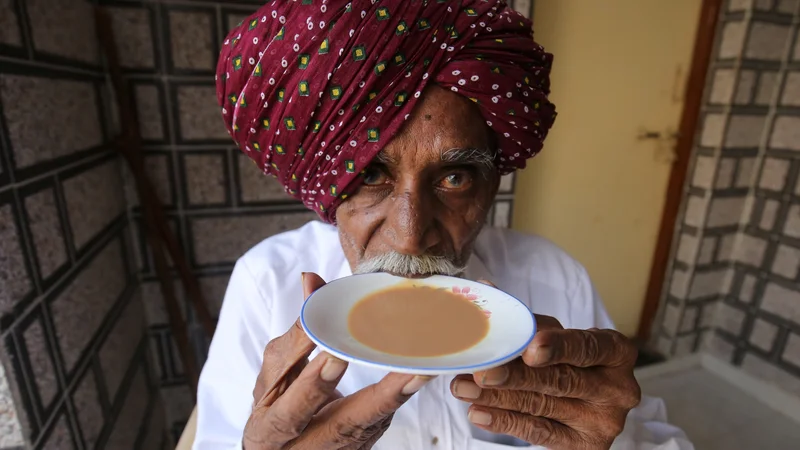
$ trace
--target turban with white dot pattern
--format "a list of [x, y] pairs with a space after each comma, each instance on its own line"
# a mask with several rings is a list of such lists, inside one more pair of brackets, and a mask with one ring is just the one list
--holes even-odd
[[230, 32], [224, 43], [217, 68], [217, 94], [226, 127], [241, 150], [251, 157], [263, 172], [275, 176], [289, 194], [301, 200], [328, 222], [335, 221], [335, 208], [360, 185], [361, 172], [399, 131], [428, 83], [433, 82], [473, 100], [497, 138], [498, 149], [496, 166], [502, 175], [525, 166], [525, 161], [539, 151], [555, 117], [555, 107], [547, 100], [552, 56], [533, 40], [532, 23], [499, 0], [442, 1], [438, 0], [355, 0], [350, 2], [333, 0], [272, 0]]

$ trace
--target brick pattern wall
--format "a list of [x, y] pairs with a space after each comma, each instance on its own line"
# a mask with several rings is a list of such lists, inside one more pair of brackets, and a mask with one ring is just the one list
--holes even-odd
[[126, 212], [119, 159], [108, 145], [114, 128], [108, 106], [104, 71], [95, 38], [91, 5], [84, 0], [0, 0], [0, 361], [4, 367], [0, 372], [0, 448], [19, 447], [42, 449], [132, 448], [148, 439], [158, 449], [164, 440], [162, 413], [147, 372], [144, 308], [139, 298], [137, 275], [133, 260], [133, 235]]
[[800, 35], [800, 0], [729, 0], [720, 18], [716, 48], [709, 74], [703, 113], [696, 140], [693, 165], [687, 180], [682, 215], [676, 227], [674, 257], [657, 322], [654, 344], [666, 355], [682, 355], [704, 349], [747, 371], [800, 395]]

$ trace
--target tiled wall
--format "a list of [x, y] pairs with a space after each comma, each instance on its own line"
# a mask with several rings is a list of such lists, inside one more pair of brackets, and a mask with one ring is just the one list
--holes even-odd
[[[114, 448], [135, 443], [147, 449], [160, 447], [164, 424], [176, 437], [194, 405], [171, 334], [149, 252], [144, 244], [141, 216], [130, 174], [106, 144], [116, 127], [114, 110], [102, 108], [109, 103], [88, 0], [0, 0], [0, 81], [3, 158], [0, 162], [0, 326], [5, 347], [5, 372], [0, 371], [0, 425], [17, 423], [5, 417], [20, 410], [20, 429], [0, 429], [0, 448], [28, 442], [42, 448], [99, 447]], [[138, 110], [146, 167], [214, 315], [218, 313], [232, 265], [250, 246], [273, 234], [297, 227], [316, 217], [286, 195], [272, 179], [263, 176], [233, 147], [223, 127], [215, 100], [213, 74], [220, 43], [226, 32], [262, 4], [264, 0], [214, 1], [194, 0], [99, 0], [110, 12], [120, 59]], [[497, 226], [509, 226], [513, 203], [513, 177], [506, 177], [489, 220]], [[183, 309], [193, 331], [197, 354], [203, 359], [207, 344], [185, 303]], [[517, 7], [532, 12], [532, 1], [517, 0]], [[157, 387], [164, 407], [151, 394]], [[144, 372], [150, 368], [152, 383]]]
[[[218, 313], [229, 275], [237, 258], [253, 245], [272, 234], [297, 227], [317, 217], [290, 199], [272, 178], [263, 176], [232, 144], [223, 126], [214, 93], [214, 71], [220, 43], [229, 30], [258, 8], [262, 1], [150, 1], [108, 0], [103, 3], [109, 6], [129, 82], [134, 93], [144, 138], [146, 164], [178, 236], [184, 247], [214, 316]], [[153, 351], [161, 393], [165, 403], [167, 420], [174, 433], [180, 432], [192, 406], [191, 396], [173, 341], [153, 268], [147, 251], [140, 244], [143, 287], [149, 343]], [[503, 179], [502, 191], [491, 213], [491, 221], [498, 226], [509, 226], [513, 199], [513, 176]], [[196, 335], [195, 342], [198, 355], [204, 359], [206, 344], [190, 310], [187, 316]], [[136, 202], [132, 184], [128, 182], [130, 202]], [[137, 228], [141, 221], [139, 211], [135, 207], [133, 213]], [[532, 2], [520, 1], [521, 6], [530, 11]]]
[[126, 212], [119, 157], [107, 146], [114, 126], [107, 111], [107, 94], [90, 4], [82, 0], [0, 0], [0, 363], [0, 448], [17, 447], [54, 449], [119, 448], [150, 438], [157, 449], [163, 440], [163, 420], [146, 419], [163, 417], [147, 373], [143, 313], [132, 255], [132, 232]]
[[695, 155], [685, 191], [684, 210], [676, 229], [674, 262], [665, 291], [654, 340], [660, 350], [671, 355], [682, 355], [702, 349], [709, 351], [743, 369], [800, 395], [800, 35], [800, 0], [729, 0], [720, 22], [715, 55], [711, 65], [702, 121], [696, 140]]

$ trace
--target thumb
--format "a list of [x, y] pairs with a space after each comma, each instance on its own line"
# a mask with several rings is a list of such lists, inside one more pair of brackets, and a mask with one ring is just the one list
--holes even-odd
[[303, 272], [301, 275], [302, 279], [303, 293], [304, 299], [306, 299], [314, 292], [326, 284], [326, 283], [320, 276], [315, 273], [311, 272]]

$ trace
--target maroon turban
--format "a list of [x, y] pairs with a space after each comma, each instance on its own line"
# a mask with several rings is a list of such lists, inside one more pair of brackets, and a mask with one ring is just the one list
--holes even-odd
[[525, 166], [525, 161], [539, 151], [555, 117], [555, 108], [547, 99], [552, 56], [532, 40], [532, 23], [499, 0], [467, 0], [463, 1], [419, 0], [385, 1], [287, 0], [269, 2], [228, 34], [217, 66], [217, 93], [227, 129], [238, 145], [263, 171], [276, 177], [290, 195], [300, 199], [326, 222], [335, 222], [335, 208], [360, 185], [361, 173], [398, 132], [408, 118], [426, 85], [431, 81], [473, 100], [497, 137], [498, 153], [496, 167], [504, 174]]

